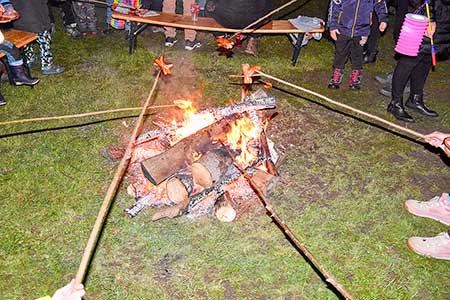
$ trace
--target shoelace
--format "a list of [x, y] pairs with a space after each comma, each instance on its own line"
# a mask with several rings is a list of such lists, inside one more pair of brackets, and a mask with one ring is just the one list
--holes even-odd
[[340, 81], [341, 71], [342, 70], [335, 68], [337, 69], [334, 69], [333, 77], [333, 81], [337, 83]]
[[358, 79], [360, 73], [359, 70], [353, 70], [351, 74], [351, 80], [352, 82], [356, 82], [359, 81], [359, 77]]

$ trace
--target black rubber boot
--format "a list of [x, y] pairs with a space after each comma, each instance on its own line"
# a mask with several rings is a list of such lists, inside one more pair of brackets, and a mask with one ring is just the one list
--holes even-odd
[[33, 86], [39, 82], [40, 80], [36, 78], [30, 77], [25, 70], [24, 65], [19, 65], [21, 66], [10, 66], [11, 71], [13, 79], [15, 85], [24, 85]]
[[409, 108], [413, 109], [424, 115], [431, 117], [437, 117], [439, 116], [437, 112], [431, 110], [425, 106], [423, 99], [423, 95], [413, 94], [411, 95], [410, 95], [405, 105]]
[[393, 116], [399, 120], [407, 122], [414, 122], [414, 121], [413, 117], [408, 114], [405, 110], [403, 106], [403, 100], [401, 99], [392, 99], [387, 108], [387, 111], [391, 113]]
[[7, 104], [6, 103], [6, 101], [2, 94], [0, 92], [0, 106]]
[[363, 62], [364, 64], [368, 64], [375, 63], [377, 58], [377, 55], [378, 51], [374, 51], [376, 52], [368, 52], [364, 54], [363, 58]]

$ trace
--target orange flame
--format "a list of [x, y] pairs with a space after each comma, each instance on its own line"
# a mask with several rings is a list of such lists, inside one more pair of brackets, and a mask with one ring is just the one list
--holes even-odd
[[241, 150], [241, 154], [237, 157], [236, 156], [236, 161], [240, 164], [245, 166], [249, 164], [256, 159], [257, 155], [257, 149], [251, 147], [251, 143], [257, 139], [258, 139], [259, 135], [257, 128], [253, 124], [250, 118], [246, 117], [237, 120], [231, 124], [232, 126], [230, 131], [227, 135], [227, 141], [231, 148]]
[[184, 119], [183, 123], [184, 123], [182, 127], [176, 130], [176, 134], [179, 138], [183, 138], [188, 136], [196, 132], [201, 129], [210, 125], [215, 122], [215, 118], [213, 114], [209, 112], [205, 112], [197, 113], [197, 109], [193, 105], [192, 101], [188, 100], [175, 100], [174, 103], [179, 108], [183, 109], [184, 113], [183, 117]]

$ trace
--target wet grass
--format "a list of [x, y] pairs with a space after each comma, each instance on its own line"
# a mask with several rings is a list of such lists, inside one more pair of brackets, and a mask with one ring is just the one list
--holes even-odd
[[[427, 199], [449, 189], [450, 178], [447, 160], [423, 145], [333, 110], [311, 96], [291, 90], [274, 83], [271, 93], [277, 98], [280, 112], [268, 132], [284, 156], [279, 168], [282, 175], [270, 198], [280, 215], [320, 261], [358, 299], [448, 299], [449, 263], [417, 256], [406, 248], [406, 238], [415, 235], [431, 236], [448, 229], [439, 223], [409, 215], [402, 206], [406, 198]], [[131, 221], [121, 213], [134, 202], [122, 188], [113, 205], [86, 282], [89, 299], [338, 299], [306, 261], [295, 250], [261, 208], [232, 224], [222, 224], [211, 218], [193, 221], [182, 218], [151, 223], [152, 210], [147, 210]], [[0, 127], [0, 208], [3, 214], [0, 220], [0, 294], [6, 299], [32, 299], [52, 292], [75, 275], [88, 236], [117, 163], [106, 155], [107, 146], [124, 146], [135, 120], [132, 113], [111, 116]], [[324, 94], [332, 98], [394, 121], [385, 111], [388, 100], [377, 93], [378, 86], [372, 78], [376, 74], [393, 68], [391, 36], [383, 37], [378, 63], [364, 68], [364, 88], [356, 93], [347, 90], [331, 91], [326, 88], [334, 47], [325, 40], [310, 43], [302, 52], [297, 67], [290, 66], [291, 46], [285, 37], [264, 37], [259, 58], [244, 56], [238, 48], [233, 58], [218, 56], [211, 36], [200, 36], [206, 45], [194, 53], [187, 53], [177, 44], [174, 49], [163, 50], [161, 35], [146, 32], [140, 39], [138, 51], [129, 57], [122, 31], [106, 37], [89, 37], [75, 42], [58, 31], [54, 44], [56, 61], [69, 68], [62, 76], [41, 77], [42, 82], [34, 88], [3, 86], [2, 91], [9, 103], [0, 109], [0, 120], [67, 114], [140, 105], [152, 86], [152, 60], [165, 50], [169, 61], [176, 62], [174, 78], [162, 83], [156, 103], [171, 103], [167, 96], [177, 92], [163, 90], [171, 84], [183, 89], [202, 92], [199, 102], [202, 106], [223, 104], [240, 96], [238, 80], [228, 78], [228, 74], [239, 74], [241, 63], [259, 64], [265, 72]], [[415, 115], [417, 122], [407, 127], [426, 133], [435, 129], [450, 131], [448, 98], [449, 64], [441, 61], [426, 83], [427, 102], [442, 115], [437, 119], [428, 119]], [[306, 9], [314, 11], [323, 7], [312, 2]], [[176, 69], [190, 64], [190, 69]]]

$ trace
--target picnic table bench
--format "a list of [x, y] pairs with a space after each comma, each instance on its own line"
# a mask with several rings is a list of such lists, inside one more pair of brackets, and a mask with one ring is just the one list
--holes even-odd
[[[20, 49], [22, 56], [25, 62], [25, 57], [23, 51], [23, 47], [33, 42], [37, 39], [37, 35], [34, 33], [13, 29], [8, 29], [10, 30], [3, 31], [4, 39], [10, 42]], [[0, 58], [4, 65], [9, 79], [9, 84], [14, 85], [12, 78], [11, 71], [5, 54], [0, 52]], [[30, 72], [29, 66], [24, 63], [29, 76]]]
[[[206, 31], [230, 33], [237, 33], [239, 29], [226, 28], [222, 26], [213, 19], [204, 17], [197, 17], [197, 21], [193, 21], [191, 16], [185, 16], [177, 14], [160, 12], [157, 16], [144, 17], [140, 16], [120, 13], [113, 11], [111, 16], [117, 19], [124, 20], [130, 24], [129, 34], [128, 38], [130, 55], [134, 52], [137, 46], [137, 36], [149, 25], [172, 27], [186, 29], [191, 29], [199, 31]], [[256, 29], [249, 29], [241, 32], [244, 33], [272, 34], [286, 34], [294, 48], [292, 58], [292, 65], [296, 65], [301, 48], [303, 37], [306, 32], [293, 26], [288, 20], [273, 20]], [[325, 30], [323, 25], [321, 28], [309, 32], [312, 33], [321, 33]], [[299, 35], [296, 37], [292, 35], [297, 34]]]

